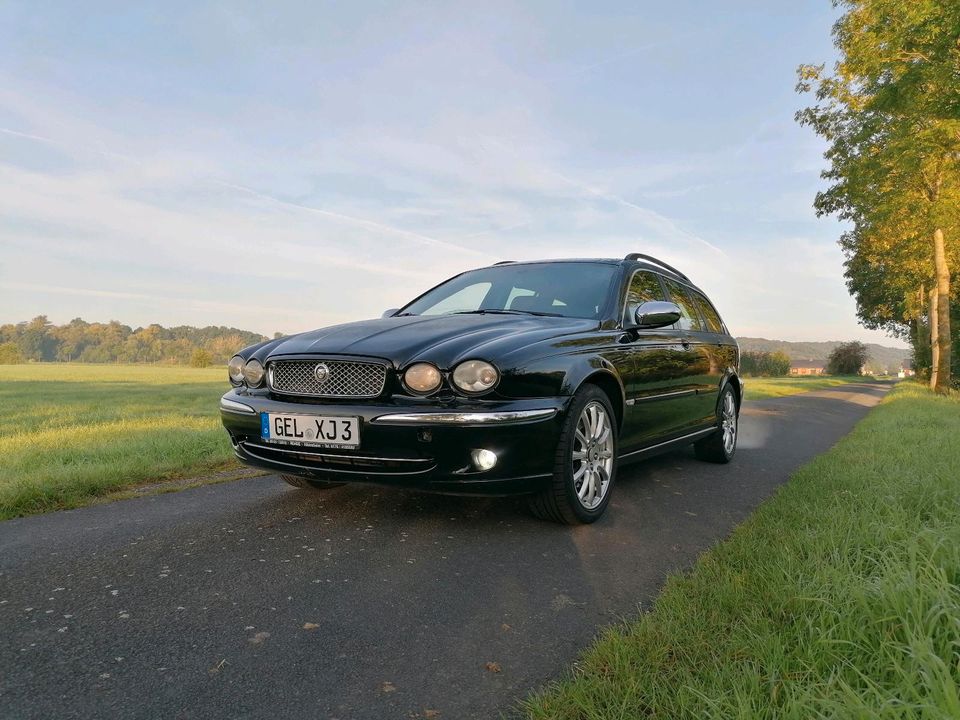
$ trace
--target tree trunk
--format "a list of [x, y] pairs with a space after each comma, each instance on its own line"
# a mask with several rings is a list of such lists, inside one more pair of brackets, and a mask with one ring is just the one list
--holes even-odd
[[939, 299], [937, 288], [935, 287], [929, 292], [929, 311], [928, 322], [930, 334], [931, 360], [930, 383], [930, 387], [933, 391], [937, 388], [939, 379], [940, 356], [938, 311]]
[[924, 309], [928, 304], [928, 296], [925, 286], [921, 284], [917, 297], [918, 303], [916, 316], [914, 320], [915, 332], [913, 336], [913, 344], [914, 348], [912, 368], [916, 376], [925, 376], [930, 369], [929, 355], [931, 346], [930, 342], [928, 318], [923, 317]]
[[937, 392], [947, 392], [951, 386], [951, 356], [952, 344], [950, 322], [950, 274], [946, 258], [944, 234], [941, 228], [937, 228], [934, 232], [934, 254], [936, 274], [937, 312], [937, 323], [938, 369], [936, 382], [933, 386]]

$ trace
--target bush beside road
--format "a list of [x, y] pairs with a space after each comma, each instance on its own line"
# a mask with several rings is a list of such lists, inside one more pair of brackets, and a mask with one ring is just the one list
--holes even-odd
[[876, 409], [832, 449], [806, 465], [725, 542], [703, 555], [690, 573], [672, 577], [650, 611], [628, 625], [608, 630], [577, 664], [573, 676], [533, 696], [525, 706], [530, 719], [793, 717], [933, 718], [960, 717], [960, 677], [957, 642], [960, 632], [960, 475], [960, 397], [937, 397], [916, 383], [900, 383]]

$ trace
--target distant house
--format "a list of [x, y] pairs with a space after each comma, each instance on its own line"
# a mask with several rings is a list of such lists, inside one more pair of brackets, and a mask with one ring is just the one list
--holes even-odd
[[905, 378], [914, 377], [916, 374], [913, 364], [912, 359], [904, 360], [900, 369], [897, 374], [898, 378]]
[[822, 375], [826, 374], [825, 368], [820, 364], [800, 361], [792, 363], [789, 372], [790, 375], [797, 376], [805, 376]]

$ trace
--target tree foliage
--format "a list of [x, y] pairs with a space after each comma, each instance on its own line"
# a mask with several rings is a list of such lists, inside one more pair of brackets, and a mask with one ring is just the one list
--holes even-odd
[[199, 328], [188, 326], [167, 328], [154, 324], [147, 327], [134, 329], [115, 321], [107, 323], [89, 323], [77, 317], [66, 325], [58, 326], [51, 324], [46, 316], [39, 316], [30, 321], [0, 326], [0, 363], [26, 361], [131, 362], [162, 362], [182, 364], [204, 361], [208, 364], [225, 363], [238, 349], [267, 339], [262, 335], [234, 328], [212, 326]]
[[791, 358], [783, 352], [745, 351], [741, 353], [741, 372], [745, 375], [760, 377], [775, 377], [788, 375], [791, 367]]
[[[798, 91], [815, 93], [816, 104], [797, 113], [798, 122], [810, 126], [829, 143], [825, 156], [831, 166], [821, 174], [831, 184], [814, 200], [818, 214], [833, 214], [852, 226], [839, 240], [846, 257], [846, 277], [862, 323], [920, 343], [931, 338], [931, 328], [939, 340], [932, 356], [944, 358], [935, 377], [940, 389], [949, 381], [951, 348], [950, 305], [958, 302], [956, 290], [951, 291], [949, 268], [959, 266], [960, 254], [955, 238], [960, 230], [960, 3], [932, 0], [834, 0], [845, 11], [833, 28], [834, 43], [841, 56], [830, 74], [822, 65], [800, 67]], [[932, 299], [937, 301], [936, 327], [924, 329]]]
[[833, 375], [859, 375], [869, 358], [868, 350], [864, 344], [858, 341], [853, 341], [839, 345], [831, 352], [826, 367], [827, 373]]

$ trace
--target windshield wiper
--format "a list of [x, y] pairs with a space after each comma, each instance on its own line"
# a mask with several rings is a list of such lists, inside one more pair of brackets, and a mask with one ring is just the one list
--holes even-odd
[[461, 311], [451, 314], [508, 314], [529, 315], [538, 316], [563, 317], [562, 314], [545, 312], [525, 310], [509, 309], [479, 309], [470, 311]]

